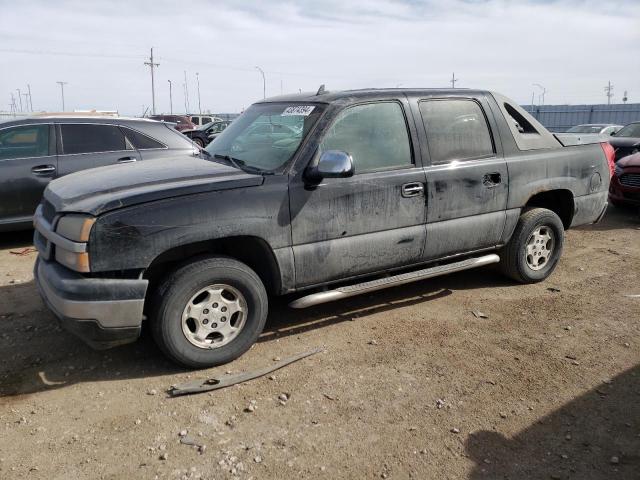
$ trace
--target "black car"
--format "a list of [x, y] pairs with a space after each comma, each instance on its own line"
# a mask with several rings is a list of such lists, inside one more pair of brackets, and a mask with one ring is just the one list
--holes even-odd
[[221, 133], [232, 121], [214, 121], [192, 130], [186, 130], [181, 132], [199, 146], [203, 147], [207, 145]]
[[640, 151], [640, 122], [632, 122], [624, 127], [607, 139], [607, 141], [615, 148], [615, 162], [622, 158]]
[[17, 230], [31, 227], [33, 214], [40, 201], [44, 189], [51, 180], [76, 171], [119, 163], [129, 163], [152, 158], [163, 158], [177, 153], [191, 155], [197, 152], [193, 145], [178, 132], [163, 123], [150, 120], [113, 117], [97, 117], [41, 116], [0, 123], [0, 231]]

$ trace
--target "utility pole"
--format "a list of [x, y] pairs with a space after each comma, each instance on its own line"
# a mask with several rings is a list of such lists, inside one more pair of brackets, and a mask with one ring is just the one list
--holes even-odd
[[55, 82], [58, 83], [60, 85], [61, 89], [62, 106], [62, 110], [64, 113], [65, 109], [64, 90], [64, 85], [67, 84], [68, 84], [68, 82], [60, 81]]
[[144, 62], [144, 65], [149, 66], [151, 71], [152, 98], [152, 114], [154, 115], [156, 114], [155, 101], [154, 75], [154, 67], [158, 67], [160, 63], [154, 63], [153, 54], [153, 46], [151, 49], [150, 57], [150, 61], [148, 62]]
[[545, 101], [546, 88], [543, 86], [537, 83], [535, 83], [532, 85], [538, 87], [541, 91], [539, 98], [539, 103], [540, 105], [544, 105]]
[[626, 104], [628, 100], [628, 93], [625, 89], [622, 100], [624, 104]]
[[170, 114], [173, 114], [172, 101], [172, 84], [171, 80], [168, 80], [169, 88], [170, 106]]
[[532, 96], [531, 105], [533, 107], [535, 100], [535, 92], [532, 92]]
[[263, 99], [266, 98], [266, 80], [264, 71], [259, 67], [257, 66], [254, 67], [262, 74], [263, 82]]
[[31, 95], [30, 84], [27, 84], [28, 90], [29, 99], [30, 111], [33, 112], [32, 96]]
[[456, 82], [460, 80], [455, 78], [455, 73], [453, 73], [451, 80], [450, 80], [452, 88], [456, 88], [455, 85]]
[[201, 104], [200, 89], [199, 78], [199, 74], [200, 73], [196, 72], [197, 85], [198, 101], [198, 107], [200, 116], [202, 113]]
[[25, 94], [21, 94], [25, 97], [25, 109], [29, 110], [29, 106], [28, 93], [23, 93]]
[[189, 97], [188, 86], [186, 70], [184, 72], [184, 78], [185, 98], [185, 106], [186, 104], [185, 110], [185, 114], [188, 114], [190, 110]]
[[20, 112], [23, 112], [23, 107], [22, 102], [21, 93], [20, 89], [16, 89], [16, 90], [18, 93], [18, 97], [20, 108]]
[[611, 102], [611, 98], [613, 97], [613, 90], [614, 86], [612, 85], [610, 81], [609, 81], [607, 85], [607, 86], [604, 87], [605, 92], [606, 92], [607, 99], [607, 103], [609, 106]]

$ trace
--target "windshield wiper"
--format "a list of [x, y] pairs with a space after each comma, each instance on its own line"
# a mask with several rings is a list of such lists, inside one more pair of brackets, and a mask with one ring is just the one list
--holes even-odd
[[245, 161], [228, 155], [214, 154], [212, 157], [225, 160], [237, 169], [242, 170], [248, 173], [254, 173], [262, 175], [273, 175], [273, 172], [264, 170], [257, 167], [251, 166], [246, 164]]

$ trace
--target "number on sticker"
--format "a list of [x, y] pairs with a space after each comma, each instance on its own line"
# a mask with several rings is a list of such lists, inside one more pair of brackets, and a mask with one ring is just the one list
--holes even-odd
[[299, 106], [291, 106], [286, 108], [280, 116], [308, 116], [313, 111], [315, 107], [306, 105], [301, 105]]

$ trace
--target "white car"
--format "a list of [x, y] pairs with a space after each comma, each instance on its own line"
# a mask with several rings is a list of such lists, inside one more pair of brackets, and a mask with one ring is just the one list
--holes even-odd
[[582, 124], [569, 128], [566, 133], [593, 134], [606, 135], [610, 135], [617, 132], [623, 127], [622, 125], [608, 124]]

